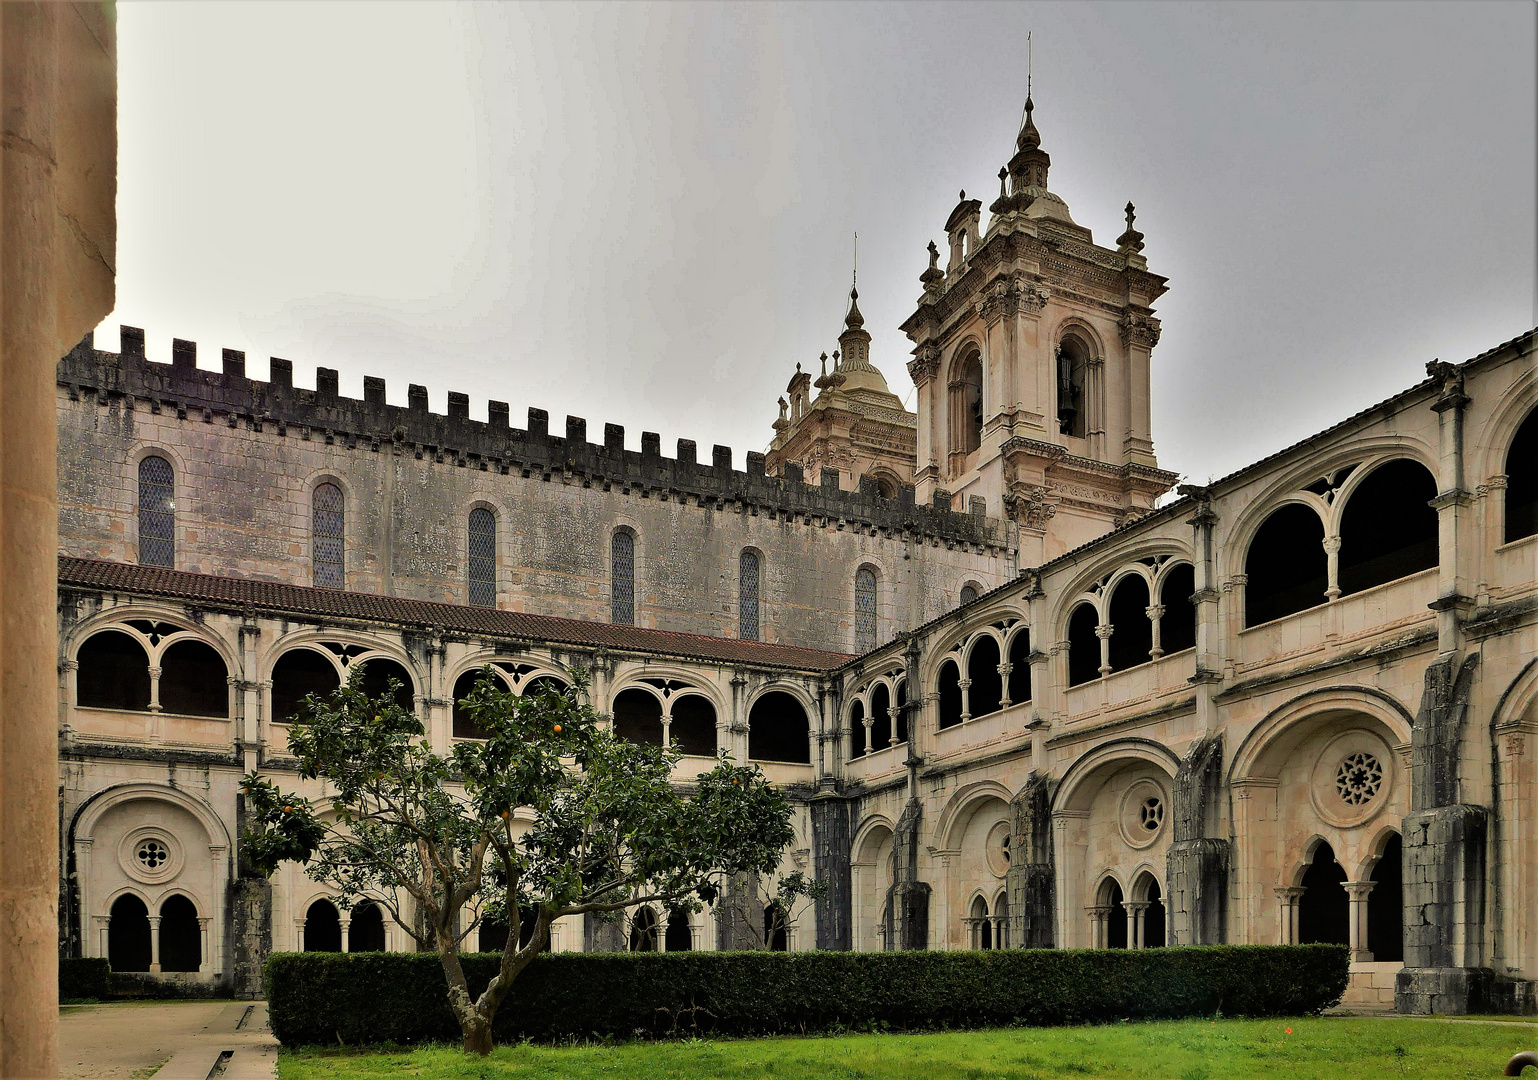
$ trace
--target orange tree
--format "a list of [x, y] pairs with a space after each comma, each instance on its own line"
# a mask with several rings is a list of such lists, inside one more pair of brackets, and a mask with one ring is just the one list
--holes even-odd
[[[308, 876], [334, 886], [344, 905], [367, 897], [381, 903], [420, 946], [438, 953], [466, 1052], [484, 1055], [492, 1050], [492, 1022], [516, 977], [549, 942], [550, 924], [560, 916], [613, 913], [645, 903], [684, 907], [718, 900], [722, 880], [732, 875], [772, 875], [793, 835], [788, 804], [757, 769], [734, 766], [726, 755], [685, 789], [672, 781], [679, 750], [624, 742], [602, 726], [587, 699], [585, 672], [564, 692], [545, 690], [522, 697], [503, 691], [495, 678], [482, 678], [461, 705], [487, 738], [457, 743], [446, 757], [430, 750], [419, 718], [394, 703], [394, 684], [376, 699], [362, 692], [360, 671], [328, 696], [310, 695], [289, 739], [304, 779], [322, 779], [333, 794], [310, 802], [253, 773], [243, 780], [254, 825], [245, 836], [245, 859], [268, 876], [285, 859], [305, 863]], [[472, 996], [460, 960], [461, 945], [487, 911], [505, 918], [509, 929], [498, 972], [477, 998]], [[527, 918], [535, 920], [532, 933], [521, 932]], [[514, 812], [527, 827], [515, 833]]]

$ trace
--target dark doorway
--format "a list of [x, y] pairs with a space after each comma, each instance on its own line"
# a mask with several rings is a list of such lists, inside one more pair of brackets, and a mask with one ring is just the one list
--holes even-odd
[[639, 907], [633, 916], [630, 937], [630, 952], [657, 952], [657, 919], [655, 913], [648, 907]]
[[1403, 962], [1403, 948], [1402, 841], [1396, 833], [1387, 841], [1370, 877], [1375, 884], [1368, 897], [1368, 937], [1367, 946], [1375, 961]]
[[788, 940], [787, 921], [784, 908], [776, 901], [766, 906], [764, 910], [764, 931], [766, 948], [771, 951], [788, 951]]
[[665, 936], [665, 951], [670, 953], [692, 951], [693, 940], [688, 913], [680, 911], [675, 911], [669, 915]]
[[203, 641], [183, 640], [170, 645], [162, 655], [159, 688], [159, 702], [163, 712], [217, 718], [228, 718], [230, 689], [226, 665], [217, 651]]
[[93, 635], [77, 651], [76, 698], [78, 707], [142, 711], [148, 710], [150, 701], [150, 680], [147, 654], [138, 640], [123, 632], [109, 630]]
[[616, 737], [633, 743], [662, 746], [662, 706], [657, 697], [648, 691], [632, 687], [621, 692], [616, 696], [613, 707], [613, 722]]
[[968, 660], [968, 675], [970, 682], [968, 693], [968, 712], [971, 717], [984, 716], [1000, 710], [1003, 692], [1003, 681], [999, 670], [1001, 659], [998, 644], [991, 635], [983, 634], [974, 641]]
[[1301, 883], [1305, 891], [1298, 904], [1298, 943], [1327, 943], [1349, 945], [1349, 900], [1343, 885], [1347, 875], [1338, 863], [1329, 844], [1320, 843]]
[[174, 895], [164, 901], [160, 912], [161, 920], [159, 928], [161, 970], [167, 972], [197, 972], [201, 964], [201, 929], [194, 904], [186, 896]]
[[316, 900], [308, 909], [304, 926], [304, 951], [325, 952], [341, 952], [341, 930], [338, 909], [329, 900]]
[[1123, 893], [1119, 883], [1111, 881], [1107, 893], [1106, 903], [1111, 909], [1107, 917], [1106, 947], [1114, 949], [1128, 949], [1128, 922]]
[[151, 932], [146, 905], [136, 896], [125, 894], [117, 899], [111, 907], [108, 935], [108, 956], [111, 970], [121, 972], [148, 972], [151, 964]]
[[349, 929], [348, 948], [349, 952], [383, 952], [386, 948], [383, 912], [379, 905], [369, 900], [357, 905], [353, 908]]
[[339, 687], [340, 681], [334, 666], [326, 657], [313, 650], [300, 648], [285, 652], [274, 665], [272, 676], [272, 721], [279, 723], [293, 723], [299, 719], [303, 700], [308, 694], [329, 695]]
[[1327, 555], [1324, 549], [1324, 526], [1318, 514], [1309, 506], [1293, 503], [1282, 506], [1270, 514], [1255, 535], [1246, 554], [1245, 626], [1255, 626], [1325, 603], [1328, 585]]
[[697, 694], [689, 694], [681, 697], [675, 697], [672, 702], [670, 730], [671, 740], [686, 756], [715, 757], [718, 745], [717, 718], [715, 707], [709, 700]]
[[762, 695], [752, 706], [749, 716], [749, 759], [756, 760], [795, 763], [810, 763], [809, 725], [805, 709], [795, 697], [783, 691], [774, 691]]

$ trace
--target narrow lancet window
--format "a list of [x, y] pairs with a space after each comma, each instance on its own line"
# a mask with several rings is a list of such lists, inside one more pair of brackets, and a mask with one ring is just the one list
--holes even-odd
[[877, 646], [877, 583], [875, 574], [870, 568], [862, 567], [857, 572], [855, 582], [855, 624], [856, 652], [862, 654], [870, 651]]
[[739, 637], [743, 640], [759, 640], [759, 623], [760, 563], [757, 553], [745, 551], [740, 555], [739, 576]]
[[168, 461], [158, 456], [149, 456], [140, 461], [138, 470], [139, 560], [140, 565], [175, 568], [173, 470]]
[[316, 487], [313, 497], [313, 582], [316, 587], [340, 589], [345, 588], [344, 554], [345, 514], [342, 492], [335, 484], [323, 483]]
[[492, 511], [483, 507], [477, 507], [470, 512], [468, 523], [468, 548], [467, 571], [469, 605], [494, 608], [497, 602], [496, 571], [496, 516]]
[[629, 531], [619, 530], [614, 533], [611, 542], [611, 623], [627, 625], [635, 625], [634, 582], [634, 537]]

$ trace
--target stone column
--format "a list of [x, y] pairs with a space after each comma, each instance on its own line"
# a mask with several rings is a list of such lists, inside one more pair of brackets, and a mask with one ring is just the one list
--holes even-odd
[[1298, 944], [1298, 908], [1299, 902], [1306, 891], [1303, 887], [1280, 887], [1273, 890], [1279, 902], [1279, 944]]
[[1108, 919], [1115, 908], [1107, 905], [1095, 905], [1085, 909], [1090, 918], [1091, 924], [1091, 940], [1090, 949], [1107, 949], [1108, 933]]
[[350, 952], [350, 917], [344, 913], [339, 919], [340, 932], [341, 938], [341, 951], [344, 953]]
[[1166, 861], [1168, 940], [1170, 945], [1219, 944], [1227, 941], [1230, 844], [1224, 833], [1222, 809], [1222, 735], [1209, 735], [1194, 741], [1177, 772], [1174, 796], [1173, 840]]
[[160, 928], [162, 917], [158, 915], [149, 915], [148, 919], [151, 933], [151, 961], [149, 970], [152, 974], [161, 972], [160, 957]]
[[1342, 884], [1349, 897], [1349, 945], [1352, 962], [1370, 962], [1374, 956], [1368, 949], [1368, 897], [1376, 883], [1370, 881], [1347, 881]]
[[207, 917], [199, 917], [198, 921], [200, 929], [200, 960], [199, 973], [204, 974], [211, 972], [214, 968], [211, 956], [209, 927], [211, 919]]
[[812, 837], [813, 877], [827, 885], [826, 895], [814, 901], [815, 940], [817, 949], [846, 951], [855, 947], [852, 924], [855, 901], [853, 870], [851, 866], [851, 810], [849, 801], [834, 790], [821, 790], [812, 797], [809, 809]]
[[57, 1076], [57, 991], [59, 867], [57, 620], [57, 501], [56, 364], [111, 310], [114, 296], [116, 163], [116, 82], [115, 27], [112, 9], [98, 4], [8, 3], [0, 6], [0, 98], [5, 136], [0, 148], [0, 658], [0, 955], [0, 1076]]
[[1146, 912], [1151, 905], [1149, 901], [1128, 901], [1123, 904], [1128, 913], [1130, 922], [1129, 947], [1133, 949], [1142, 949], [1144, 945], [1144, 921]]
[[1096, 627], [1096, 635], [1099, 640], [1100, 652], [1099, 674], [1103, 678], [1113, 672], [1109, 657], [1109, 642], [1114, 630], [1114, 625], [1103, 623]]
[[1009, 940], [1024, 948], [1051, 948], [1055, 943], [1054, 922], [1055, 893], [1049, 783], [1040, 770], [1033, 770], [1011, 804], [1010, 864], [1006, 874], [1006, 885], [1009, 902]]

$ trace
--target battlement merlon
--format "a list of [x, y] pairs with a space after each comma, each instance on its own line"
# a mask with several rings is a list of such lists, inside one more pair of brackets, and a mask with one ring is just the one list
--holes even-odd
[[244, 352], [224, 349], [220, 372], [196, 367], [197, 343], [175, 338], [170, 365], [147, 360], [142, 329], [124, 326], [120, 353], [97, 350], [91, 333], [59, 361], [56, 381], [73, 395], [88, 391], [103, 400], [130, 398], [233, 424], [292, 426], [325, 435], [329, 440], [374, 451], [384, 447], [505, 472], [569, 473], [614, 486], [764, 507], [780, 512], [910, 534], [923, 539], [1005, 548], [1011, 544], [1006, 520], [915, 503], [913, 487], [904, 485], [897, 499], [882, 499], [873, 483], [863, 482], [857, 492], [830, 486], [787, 465], [785, 477], [767, 476], [762, 453], [748, 452], [744, 471], [734, 470], [732, 448], [714, 445], [709, 465], [700, 463], [694, 440], [678, 439], [676, 458], [662, 457], [659, 434], [643, 431], [640, 452], [624, 449], [624, 427], [606, 423], [601, 444], [587, 442], [585, 418], [567, 416], [564, 438], [550, 433], [548, 412], [530, 407], [527, 428], [511, 427], [508, 403], [490, 401], [487, 421], [470, 419], [467, 395], [452, 391], [447, 414], [430, 412], [426, 388], [412, 383], [406, 407], [387, 404], [384, 379], [366, 375], [362, 400], [341, 395], [337, 371], [318, 367], [315, 390], [294, 387], [292, 361], [271, 357], [271, 377], [265, 382], [247, 378]]

